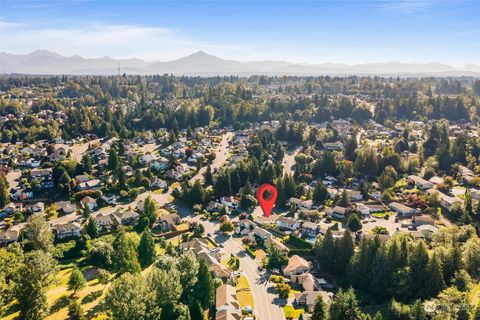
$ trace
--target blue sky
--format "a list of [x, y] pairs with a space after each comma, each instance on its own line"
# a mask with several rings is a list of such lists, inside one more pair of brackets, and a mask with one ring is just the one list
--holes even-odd
[[187, 55], [199, 50], [225, 58], [244, 61], [257, 60], [285, 60], [295, 62], [322, 63], [328, 62], [357, 63], [398, 61], [403, 62], [440, 62], [461, 66], [467, 63], [480, 63], [480, 1], [442, 0], [336, 1], [199, 1], [90, 1], [86, 0], [66, 1], [14, 1], [0, 0], [0, 50], [11, 53], [26, 53], [39, 49], [45, 49], [68, 55], [76, 54], [87, 57], [109, 56], [115, 58], [139, 57], [148, 60], [168, 60]]

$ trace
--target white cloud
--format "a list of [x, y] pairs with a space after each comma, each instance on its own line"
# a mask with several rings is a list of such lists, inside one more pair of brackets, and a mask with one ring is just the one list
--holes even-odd
[[452, 0], [380, 0], [375, 4], [379, 8], [388, 11], [392, 11], [401, 13], [408, 14], [423, 10], [429, 7], [443, 3], [447, 3], [451, 2], [454, 3], [462, 0], [456, 0], [458, 1]]
[[174, 59], [201, 50], [218, 54], [230, 55], [234, 52], [243, 51], [249, 51], [245, 48], [204, 42], [189, 38], [176, 29], [115, 24], [111, 25], [95, 23], [91, 23], [81, 26], [60, 28], [50, 26], [21, 24], [0, 20], [0, 49], [5, 52], [23, 54], [42, 49], [54, 51], [64, 55], [78, 55], [89, 58], [104, 56], [109, 56], [115, 58], [128, 58], [135, 57], [150, 60], [165, 60]]

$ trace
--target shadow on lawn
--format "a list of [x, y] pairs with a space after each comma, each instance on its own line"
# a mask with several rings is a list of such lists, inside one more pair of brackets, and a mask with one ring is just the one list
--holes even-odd
[[52, 314], [56, 312], [65, 307], [67, 307], [70, 301], [70, 297], [66, 295], [64, 295], [56, 300], [50, 308], [50, 313]]
[[103, 290], [100, 290], [92, 292], [86, 296], [82, 299], [82, 304], [87, 304], [92, 302], [98, 299], [102, 294]]

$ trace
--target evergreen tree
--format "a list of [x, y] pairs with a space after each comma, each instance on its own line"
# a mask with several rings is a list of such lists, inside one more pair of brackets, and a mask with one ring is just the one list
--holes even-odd
[[137, 256], [137, 249], [135, 245], [131, 239], [128, 239], [126, 234], [124, 230], [120, 230], [115, 239], [113, 243], [114, 254], [112, 258], [114, 270], [121, 274], [128, 272], [134, 274], [139, 273], [141, 269]]
[[349, 231], [356, 232], [362, 229], [362, 224], [358, 215], [354, 213], [349, 216], [346, 224]]
[[191, 205], [202, 204], [204, 204], [203, 203], [205, 199], [205, 193], [203, 187], [200, 182], [200, 180], [196, 180], [193, 185], [189, 192], [188, 200]]
[[313, 192], [313, 200], [318, 203], [323, 204], [327, 200], [329, 195], [328, 194], [327, 188], [325, 187], [321, 181], [319, 181], [315, 187], [314, 191]]
[[86, 280], [83, 274], [78, 268], [74, 268], [69, 278], [68, 283], [68, 290], [72, 291], [72, 295], [74, 296], [77, 292], [79, 290], [84, 288], [86, 284]]
[[203, 308], [202, 307], [198, 301], [192, 303], [189, 310], [190, 310], [190, 316], [191, 320], [206, 320], [206, 319]]
[[108, 163], [107, 168], [113, 172], [115, 172], [119, 169], [120, 165], [120, 160], [117, 151], [114, 149], [116, 148], [111, 148], [109, 152]]
[[345, 157], [346, 159], [351, 161], [355, 161], [356, 155], [356, 150], [358, 146], [357, 141], [355, 136], [350, 136], [347, 140], [345, 144]]
[[151, 196], [147, 196], [147, 197], [144, 202], [143, 211], [141, 215], [147, 218], [149, 222], [149, 225], [153, 225], [153, 224], [156, 220], [157, 216], [156, 215], [156, 202]]
[[345, 208], [350, 206], [350, 202], [347, 191], [345, 190], [343, 190], [341, 197], [338, 202], [337, 205], [338, 205]]
[[192, 291], [196, 301], [198, 301], [200, 305], [203, 309], [207, 309], [213, 304], [215, 295], [215, 287], [214, 280], [204, 260], [205, 259], [200, 259], [199, 262], [198, 279], [194, 286]]
[[89, 217], [88, 220], [86, 227], [86, 232], [92, 239], [97, 237], [99, 233], [98, 226], [95, 220], [91, 217]]
[[425, 320], [427, 319], [425, 310], [424, 309], [421, 300], [416, 300], [413, 306], [412, 313], [412, 320]]
[[435, 297], [443, 289], [445, 285], [442, 271], [441, 264], [435, 252], [428, 262], [427, 270], [426, 289], [425, 287], [427, 297]]
[[341, 288], [339, 291], [334, 297], [330, 306], [330, 315], [329, 320], [359, 320], [362, 314], [358, 307], [358, 301], [355, 294], [354, 290], [351, 288], [344, 292]]
[[83, 169], [87, 174], [91, 174], [93, 169], [93, 160], [89, 153], [87, 151], [82, 157], [82, 165]]
[[314, 320], [323, 320], [327, 319], [327, 306], [323, 300], [321, 295], [320, 295], [316, 298], [311, 318], [309, 319]]
[[330, 272], [334, 271], [334, 265], [336, 254], [335, 243], [333, 237], [332, 232], [330, 228], [328, 228], [322, 241], [320, 245], [317, 249], [317, 256], [319, 264], [322, 270], [327, 271], [325, 272]]
[[428, 267], [428, 261], [429, 261], [427, 249], [425, 244], [423, 241], [419, 241], [413, 248], [409, 264], [409, 276], [411, 283], [411, 292], [417, 294], [419, 298], [424, 298], [428, 296], [427, 288], [426, 286], [428, 274], [427, 275]]
[[68, 307], [68, 319], [71, 320], [86, 320], [85, 314], [83, 309], [81, 305], [78, 300], [79, 299], [73, 298], [75, 299], [72, 299]]
[[347, 230], [345, 230], [342, 238], [338, 241], [337, 250], [337, 256], [335, 262], [335, 272], [339, 275], [344, 275], [345, 272], [349, 264], [350, 260], [354, 254], [354, 246], [350, 232]]
[[15, 297], [18, 302], [18, 307], [21, 319], [30, 320], [35, 320], [47, 318], [48, 313], [48, 307], [46, 294], [46, 290], [52, 279], [55, 269], [55, 260], [48, 254], [40, 250], [36, 250], [26, 255], [25, 259], [18, 272], [16, 279], [16, 286], [14, 292]]
[[10, 199], [9, 188], [9, 184], [6, 178], [1, 173], [0, 175], [0, 208], [4, 208], [8, 203], [9, 205]]
[[204, 175], [204, 185], [208, 187], [209, 186], [213, 186], [213, 177], [212, 170], [210, 165], [208, 165], [206, 171]]
[[152, 236], [148, 227], [143, 231], [138, 247], [138, 259], [142, 268], [148, 267], [150, 265], [154, 262], [156, 257], [155, 244], [154, 240]]

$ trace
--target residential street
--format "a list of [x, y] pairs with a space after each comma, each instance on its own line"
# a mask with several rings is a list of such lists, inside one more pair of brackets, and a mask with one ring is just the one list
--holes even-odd
[[[219, 146], [214, 150], [216, 153], [216, 157], [213, 161], [211, 165], [212, 172], [219, 168], [223, 166], [223, 164], [227, 161], [229, 152], [228, 148], [229, 146], [229, 142], [233, 136], [233, 132], [228, 132], [222, 136], [222, 140]], [[197, 180], [203, 181], [204, 177], [203, 175], [208, 167], [204, 166], [198, 171], [196, 175], [193, 176], [190, 180], [191, 184]]]
[[240, 268], [248, 280], [254, 301], [254, 313], [257, 320], [268, 320], [272, 319], [279, 320], [284, 319], [284, 315], [283, 310], [280, 304], [281, 301], [276, 294], [274, 284], [268, 281], [268, 275], [263, 272], [259, 272], [257, 269], [259, 265], [256, 260], [247, 255], [235, 238], [230, 238], [223, 243], [226, 256], [233, 254], [240, 258]]
[[294, 173], [295, 160], [295, 156], [302, 150], [302, 147], [298, 147], [295, 149], [290, 151], [286, 151], [284, 157], [282, 164], [283, 166], [283, 170], [284, 174], [286, 174], [290, 175]]

